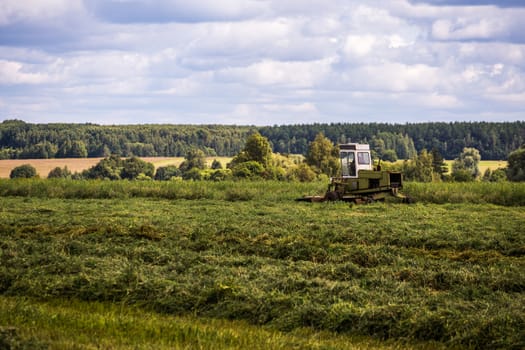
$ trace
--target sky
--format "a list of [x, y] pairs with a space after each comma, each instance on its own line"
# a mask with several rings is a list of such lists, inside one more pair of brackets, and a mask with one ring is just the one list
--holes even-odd
[[373, 0], [191, 0], [0, 0], [0, 120], [18, 119], [33, 123], [160, 124], [211, 124], [264, 125], [379, 122], [398, 123], [471, 121], [495, 122], [525, 120], [525, 0]]

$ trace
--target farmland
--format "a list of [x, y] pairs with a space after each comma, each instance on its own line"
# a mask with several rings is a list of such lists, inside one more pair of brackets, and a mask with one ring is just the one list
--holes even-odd
[[[407, 184], [407, 191], [422, 198], [417, 204], [378, 203], [351, 207], [344, 203], [298, 203], [292, 199], [324, 190], [325, 183], [234, 182], [216, 183], [190, 182], [164, 183], [29, 180], [0, 180], [0, 328], [14, 327], [16, 341], [36, 347], [67, 348], [109, 347], [114, 348], [304, 348], [313, 349], [344, 348], [488, 348], [522, 349], [525, 345], [525, 245], [523, 204], [525, 200], [524, 184], [471, 184], [461, 196], [461, 184]], [[439, 192], [439, 201], [433, 202], [430, 192]], [[438, 205], [448, 195], [452, 200]]]
[[[41, 178], [45, 178], [50, 171], [56, 167], [62, 168], [67, 166], [70, 171], [75, 172], [80, 172], [89, 168], [97, 164], [102, 158], [67, 158], [63, 159], [57, 158], [55, 159], [26, 159], [0, 160], [0, 178], [8, 178], [12, 169], [23, 164], [31, 164], [37, 171]], [[173, 165], [179, 166], [185, 158], [181, 157], [143, 157], [142, 159], [147, 162], [151, 162], [157, 168], [162, 166]], [[215, 158], [224, 165], [231, 160], [231, 157], [207, 157], [207, 163], [209, 167]]]
[[[23, 164], [30, 164], [35, 167], [40, 177], [45, 178], [50, 171], [56, 167], [63, 167], [67, 166], [70, 171], [75, 172], [80, 172], [93, 166], [99, 162], [102, 158], [66, 158], [64, 159], [26, 159], [0, 160], [0, 178], [8, 178], [12, 169]], [[153, 164], [157, 168], [162, 166], [173, 165], [179, 166], [185, 158], [182, 157], [143, 157], [142, 159]], [[482, 174], [487, 169], [495, 170], [499, 168], [505, 168], [507, 165], [506, 161], [481, 161], [479, 167]], [[209, 167], [215, 158], [224, 166], [231, 161], [232, 157], [207, 157], [207, 163]], [[446, 163], [450, 171], [452, 161], [447, 161]]]

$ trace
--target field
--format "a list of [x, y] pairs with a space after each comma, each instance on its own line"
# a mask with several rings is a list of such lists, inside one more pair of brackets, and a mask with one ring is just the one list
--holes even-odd
[[[70, 171], [75, 172], [80, 172], [93, 166], [99, 162], [102, 158], [68, 158], [64, 159], [26, 159], [4, 160], [0, 160], [0, 178], [8, 178], [12, 169], [23, 164], [30, 164], [36, 168], [38, 174], [43, 178], [47, 177], [47, 175], [53, 168], [67, 166]], [[179, 166], [185, 158], [182, 157], [141, 157], [141, 159], [154, 164], [155, 168], [168, 165], [174, 165]], [[215, 158], [225, 166], [231, 159], [231, 157], [208, 157], [207, 162], [209, 167]]]
[[[480, 173], [481, 174], [483, 175], [486, 170], [489, 169], [492, 171], [497, 170], [495, 169], [506, 168], [507, 166], [507, 161], [501, 160], [482, 160], [479, 165]], [[447, 160], [445, 162], [450, 172], [452, 168], [453, 160]]]
[[[89, 168], [99, 162], [102, 158], [68, 158], [66, 159], [27, 159], [5, 160], [0, 160], [0, 178], [8, 178], [12, 169], [23, 164], [30, 164], [35, 167], [40, 177], [45, 178], [50, 171], [56, 167], [62, 167], [66, 166], [73, 172], [79, 172]], [[142, 157], [141, 159], [154, 164], [155, 168], [168, 165], [180, 165], [184, 159], [183, 157]], [[506, 161], [481, 161], [479, 167], [482, 175], [487, 169], [495, 170], [499, 168], [504, 168], [508, 165]], [[224, 166], [231, 161], [232, 157], [208, 157], [207, 162], [209, 167], [215, 158]], [[452, 161], [446, 161], [447, 166], [451, 169]]]
[[[293, 202], [295, 197], [324, 190], [325, 183], [234, 182], [216, 183], [190, 182], [167, 183], [27, 180], [0, 180], [0, 343], [16, 343], [30, 348], [77, 349], [90, 348], [141, 349], [158, 348], [193, 349], [388, 349], [399, 348], [434, 349], [445, 348], [514, 349], [525, 348], [525, 230], [525, 184], [517, 184], [437, 184], [407, 184], [407, 191], [421, 199], [417, 204], [378, 203], [352, 207], [344, 203], [313, 203]], [[432, 192], [440, 193], [434, 202]]]

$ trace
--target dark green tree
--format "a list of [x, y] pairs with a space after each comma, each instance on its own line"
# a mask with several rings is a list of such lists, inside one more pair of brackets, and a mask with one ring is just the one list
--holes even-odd
[[177, 177], [181, 175], [181, 172], [177, 166], [173, 165], [167, 165], [169, 166], [165, 166], [157, 168], [154, 179], [157, 180], [162, 180], [164, 181], [172, 179], [173, 177]]
[[383, 153], [381, 159], [386, 161], [395, 162], [396, 162], [398, 158], [396, 153], [394, 150], [390, 149], [383, 151]]
[[121, 173], [123, 166], [123, 160], [119, 156], [113, 155], [112, 156], [105, 158], [101, 160], [95, 165], [82, 173], [82, 178], [93, 179], [102, 179], [117, 180], [121, 179]]
[[507, 177], [505, 169], [500, 168], [493, 171], [489, 168], [487, 168], [484, 173], [482, 177], [482, 181], [489, 182], [498, 182], [507, 181]]
[[121, 178], [124, 179], [134, 180], [138, 178], [138, 177], [142, 175], [147, 177], [152, 178], [154, 174], [154, 165], [139, 158], [135, 157], [131, 157], [123, 161], [123, 167], [121, 171]]
[[432, 159], [432, 165], [434, 174], [440, 179], [442, 179], [444, 175], [448, 172], [448, 167], [445, 162], [443, 157], [437, 148], [434, 147], [431, 151]]
[[12, 169], [10, 173], [10, 177], [11, 179], [20, 178], [33, 178], [38, 176], [36, 169], [31, 165], [29, 164], [23, 164]]
[[221, 163], [221, 162], [216, 159], [214, 159], [211, 165], [211, 169], [218, 170], [218, 169], [222, 169], [223, 167]]
[[510, 181], [525, 181], [525, 144], [518, 149], [510, 153], [508, 157], [507, 176]]
[[57, 167], [56, 167], [50, 171], [47, 177], [50, 179], [53, 178], [71, 178], [72, 174], [70, 170], [69, 170], [67, 166], [63, 167], [65, 168]]

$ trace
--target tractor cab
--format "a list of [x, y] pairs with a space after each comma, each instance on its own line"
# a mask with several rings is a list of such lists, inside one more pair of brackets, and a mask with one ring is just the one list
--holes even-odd
[[339, 147], [340, 151], [341, 171], [342, 178], [358, 178], [359, 170], [372, 170], [372, 164], [369, 146], [368, 144], [347, 143], [349, 144], [340, 144]]

